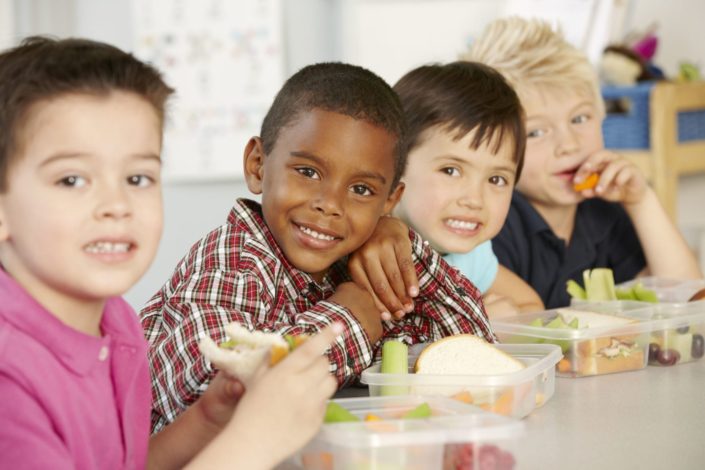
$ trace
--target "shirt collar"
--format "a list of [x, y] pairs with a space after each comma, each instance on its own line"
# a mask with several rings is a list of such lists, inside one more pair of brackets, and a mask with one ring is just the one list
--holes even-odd
[[228, 216], [228, 223], [251, 234], [267, 246], [270, 252], [281, 261], [283, 269], [291, 275], [296, 289], [300, 290], [309, 289], [313, 286], [324, 291], [332, 289], [340, 283], [346, 280], [347, 270], [347, 258], [336, 261], [326, 274], [320, 283], [316, 282], [311, 275], [298, 269], [291, 264], [282, 251], [263, 217], [261, 204], [250, 199], [239, 198]]
[[41, 344], [69, 369], [80, 375], [85, 375], [97, 364], [102, 349], [115, 342], [134, 347], [139, 346], [124, 324], [123, 315], [132, 309], [120, 298], [107, 299], [101, 324], [104, 337], [95, 337], [76, 330], [66, 325], [35, 300], [29, 293], [0, 267], [0, 298], [3, 304], [0, 314], [8, 322]]

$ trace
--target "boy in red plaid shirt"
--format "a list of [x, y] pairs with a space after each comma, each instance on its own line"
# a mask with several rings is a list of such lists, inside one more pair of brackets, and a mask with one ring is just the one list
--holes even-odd
[[412, 260], [420, 283], [412, 311], [399, 321], [383, 321], [368, 291], [352, 282], [346, 267], [347, 256], [359, 248], [372, 234], [380, 218], [391, 211], [403, 192], [403, 184], [399, 182], [406, 160], [405, 136], [406, 126], [398, 96], [381, 78], [361, 67], [338, 63], [322, 63], [303, 68], [284, 84], [263, 121], [260, 137], [252, 137], [244, 150], [244, 173], [249, 190], [261, 196], [261, 203], [243, 199], [237, 201], [224, 225], [212, 231], [193, 246], [169, 280], [140, 312], [150, 347], [154, 397], [153, 424], [155, 431], [174, 419], [205, 390], [215, 372], [199, 353], [197, 344], [204, 335], [225, 342], [224, 326], [235, 320], [251, 329], [297, 335], [313, 334], [336, 320], [345, 328], [328, 352], [330, 367], [340, 386], [353, 382], [380, 354], [382, 341], [395, 338], [409, 344], [433, 341], [448, 335], [471, 333], [495, 342], [478, 290], [411, 231]]

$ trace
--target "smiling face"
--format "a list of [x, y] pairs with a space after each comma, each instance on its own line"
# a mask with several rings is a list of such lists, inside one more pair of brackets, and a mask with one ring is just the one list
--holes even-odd
[[301, 115], [293, 124], [282, 129], [270, 154], [264, 156], [260, 139], [252, 139], [245, 150], [245, 172], [249, 189], [256, 194], [262, 194], [263, 215], [268, 226], [287, 259], [298, 269], [311, 274], [319, 282], [334, 262], [359, 248], [372, 234], [380, 216], [391, 211], [402, 191], [401, 184], [390, 195], [390, 189], [394, 174], [394, 161], [396, 137], [381, 128], [342, 114], [315, 109]]
[[501, 145], [496, 155], [491, 152], [493, 146], [484, 141], [475, 151], [471, 146], [474, 135], [473, 131], [458, 140], [454, 140], [454, 135], [435, 126], [427, 130], [421, 137], [421, 143], [410, 151], [406, 170], [402, 179], [407, 189], [394, 213], [416, 230], [440, 253], [464, 253], [496, 235], [502, 227], [510, 205], [517, 165], [513, 158], [514, 145], [510, 140]]
[[602, 126], [602, 116], [593, 99], [588, 95], [572, 91], [544, 92], [538, 89], [524, 95], [523, 104], [527, 117], [526, 125], [527, 139], [524, 168], [522, 178], [517, 187], [539, 210], [560, 206], [573, 206], [584, 198], [572, 188], [575, 172], [590, 155], [603, 148]]
[[125, 293], [144, 273], [155, 255], [162, 228], [162, 206], [160, 178], [161, 123], [153, 107], [137, 95], [124, 92], [113, 92], [105, 96], [78, 94], [61, 95], [51, 100], [34, 103], [19, 135], [18, 154], [14, 156], [8, 174], [8, 189], [0, 197], [0, 260], [7, 271], [37, 300], [55, 314], [84, 311], [89, 304], [100, 313], [104, 299]]

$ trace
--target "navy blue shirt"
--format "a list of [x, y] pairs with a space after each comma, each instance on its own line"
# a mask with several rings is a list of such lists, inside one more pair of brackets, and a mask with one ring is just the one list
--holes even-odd
[[616, 284], [632, 279], [645, 268], [646, 262], [643, 251], [631, 221], [621, 205], [595, 198], [583, 201], [578, 206], [572, 238], [568, 244], [556, 236], [543, 218], [520, 192], [515, 191], [507, 218], [501, 231], [493, 240], [493, 248], [500, 263], [517, 274], [536, 290], [547, 308], [563, 307], [570, 303], [570, 297], [566, 291], [566, 283], [570, 278], [583, 285], [582, 271], [589, 268], [604, 267], [613, 269]]

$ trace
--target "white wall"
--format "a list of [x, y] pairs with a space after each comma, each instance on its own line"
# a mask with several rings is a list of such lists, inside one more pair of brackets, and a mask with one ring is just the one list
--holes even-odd
[[[138, 309], [166, 280], [176, 264], [192, 243], [213, 227], [223, 223], [235, 198], [248, 195], [247, 188], [241, 180], [231, 182], [166, 184], [164, 189], [165, 207], [165, 230], [156, 260], [146, 275], [126, 296], [133, 306]], [[15, 38], [31, 34], [47, 33], [62, 36], [70, 35], [85, 36], [109, 42], [125, 49], [131, 49], [131, 2], [127, 0], [13, 0], [0, 0], [0, 6], [9, 1], [14, 7]], [[308, 63], [327, 60], [340, 60], [344, 54], [343, 33], [348, 20], [346, 6], [359, 0], [283, 0], [285, 15], [284, 34], [286, 47], [288, 75]], [[684, 58], [700, 64], [705, 70], [705, 28], [700, 24], [705, 16], [705, 2], [701, 0], [672, 0], [667, 3], [660, 0], [634, 0], [625, 18], [625, 28], [643, 28], [654, 21], [659, 21], [661, 42], [655, 61], [670, 73], [675, 73], [678, 61]], [[699, 206], [705, 198], [705, 176], [683, 178], [679, 202], [679, 222], [694, 245], [698, 240], [701, 230], [705, 230], [705, 216]], [[475, 0], [478, 18], [493, 9], [487, 0]], [[415, 44], [398, 44], [400, 56], [409, 57], [409, 51], [415, 51]], [[401, 8], [393, 14], [393, 21], [404, 22], [405, 12]], [[233, 158], [241, 159], [241, 149], [233, 149]], [[407, 3], [386, 0], [390, 7]], [[483, 21], [477, 20], [472, 23], [478, 27]]]

